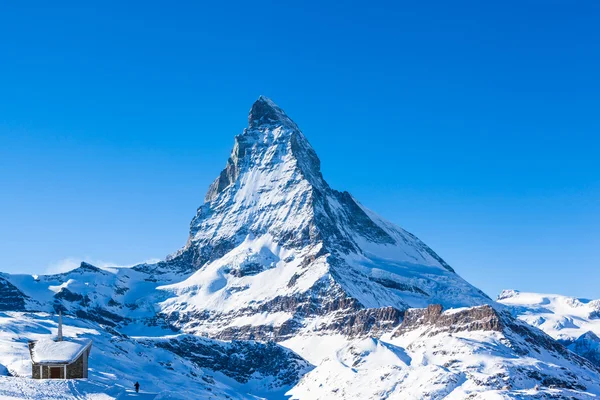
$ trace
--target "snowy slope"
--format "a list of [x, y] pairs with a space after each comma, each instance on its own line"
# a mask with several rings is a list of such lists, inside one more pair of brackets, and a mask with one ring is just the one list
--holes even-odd
[[80, 380], [55, 385], [31, 380], [31, 365], [27, 344], [27, 340], [49, 340], [57, 335], [57, 317], [42, 313], [5, 312], [0, 315], [0, 363], [13, 378], [0, 379], [0, 397], [11, 395], [22, 399], [18, 393], [28, 393], [25, 398], [45, 399], [50, 398], [82, 398], [94, 393], [111, 395], [97, 398], [121, 398], [138, 380], [145, 392], [164, 395], [168, 394], [179, 399], [191, 399], [228, 398], [235, 399], [278, 398], [312, 367], [298, 356], [279, 346], [247, 342], [221, 342], [209, 339], [184, 335], [140, 336], [132, 337], [119, 334], [93, 322], [64, 317], [64, 337], [94, 341], [89, 361], [91, 375], [88, 381]]
[[[534, 330], [491, 308], [480, 307], [442, 312], [433, 308], [426, 310], [415, 310], [415, 317], [406, 319], [397, 331], [377, 339], [373, 338], [341, 341], [318, 363], [314, 360], [317, 367], [309, 373], [289, 392], [293, 399], [319, 398], [323, 399], [488, 399], [559, 398], [592, 399], [600, 393], [600, 382], [597, 369], [568, 351], [541, 332]], [[476, 327], [473, 322], [482, 324]]]

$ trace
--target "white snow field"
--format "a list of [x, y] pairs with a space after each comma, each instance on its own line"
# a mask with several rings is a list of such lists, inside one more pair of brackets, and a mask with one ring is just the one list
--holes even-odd
[[541, 329], [553, 338], [563, 340], [574, 340], [589, 331], [600, 336], [600, 300], [591, 300], [552, 294], [543, 294], [524, 292], [513, 290], [505, 290], [498, 296], [498, 302], [510, 307], [513, 313], [526, 322]]
[[[31, 363], [27, 344], [28, 340], [46, 340], [57, 335], [58, 317], [44, 313], [16, 312], [2, 312], [0, 316], [0, 363], [11, 376], [0, 376], [0, 398], [41, 399], [124, 399], [128, 398], [185, 399], [236, 399], [281, 398], [286, 388], [271, 391], [268, 387], [273, 380], [257, 373], [246, 383], [241, 383], [217, 371], [199, 367], [194, 363], [155, 345], [155, 340], [165, 340], [172, 337], [123, 337], [107, 331], [93, 322], [80, 320], [67, 316], [63, 317], [65, 338], [75, 338], [93, 340], [93, 346], [89, 361], [89, 379], [69, 380], [31, 380]], [[138, 395], [132, 389], [136, 381], [140, 382], [142, 390]]]
[[596, 366], [600, 366], [600, 300], [592, 300], [552, 294], [542, 294], [522, 292], [514, 290], [505, 290], [499, 295], [498, 300], [501, 304], [506, 305], [516, 317], [542, 330], [560, 342], [570, 350], [593, 362]]

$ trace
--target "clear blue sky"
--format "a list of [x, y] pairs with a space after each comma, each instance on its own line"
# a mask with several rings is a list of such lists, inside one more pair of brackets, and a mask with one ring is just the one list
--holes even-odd
[[416, 234], [451, 264], [463, 276], [495, 298], [501, 289], [508, 288], [600, 298], [600, 2], [592, 1], [521, 0], [496, 2], [303, 2], [200, 4], [206, 2], [131, 2], [5, 2], [0, 9], [0, 268], [9, 272], [43, 272], [78, 259], [125, 264], [164, 256], [184, 245], [190, 221], [209, 184], [224, 166], [236, 135], [243, 130], [251, 103], [261, 94], [271, 97], [298, 123], [321, 157], [324, 176], [335, 189], [347, 190], [368, 207]]

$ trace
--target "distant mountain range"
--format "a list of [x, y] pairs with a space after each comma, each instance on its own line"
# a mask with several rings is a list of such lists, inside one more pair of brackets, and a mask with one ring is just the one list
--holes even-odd
[[590, 300], [557, 295], [528, 293], [511, 290], [505, 290], [498, 297], [498, 302], [510, 307], [513, 315], [533, 326], [542, 330], [572, 351], [584, 357], [600, 367], [600, 312], [600, 300]]

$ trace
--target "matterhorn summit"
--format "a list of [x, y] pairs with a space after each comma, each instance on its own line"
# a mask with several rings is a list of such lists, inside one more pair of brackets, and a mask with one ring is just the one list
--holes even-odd
[[[255, 338], [279, 340], [304, 329], [344, 330], [333, 321], [359, 314], [375, 315], [382, 312], [393, 316], [410, 307], [424, 307], [435, 302], [447, 307], [462, 307], [491, 303], [490, 299], [461, 278], [439, 256], [416, 237], [366, 209], [348, 193], [333, 190], [322, 177], [318, 156], [298, 126], [272, 100], [261, 96], [252, 106], [245, 131], [236, 137], [232, 152], [225, 168], [209, 188], [203, 204], [192, 221], [188, 243], [172, 260], [184, 259], [195, 272], [186, 280], [164, 288], [176, 294], [167, 301], [162, 311], [168, 320], [178, 326], [227, 338]], [[363, 325], [359, 330], [367, 333], [372, 327]], [[269, 317], [255, 317], [269, 311]], [[393, 323], [397, 316], [382, 323]]]

